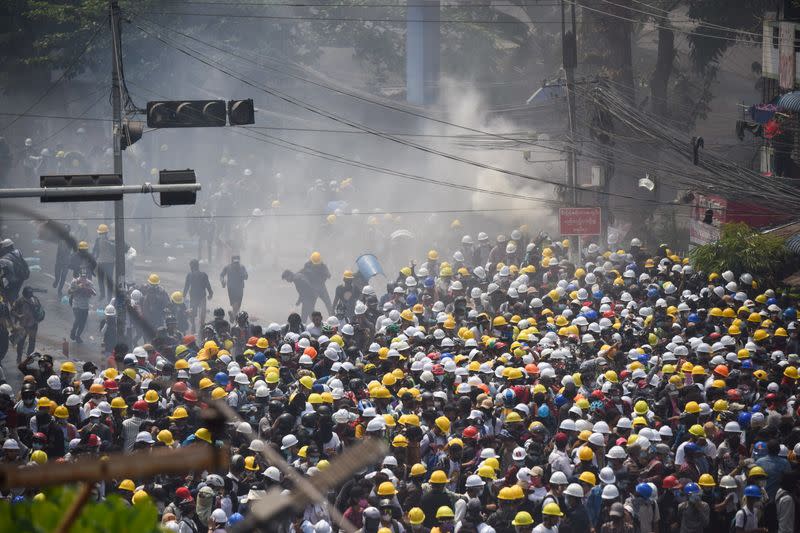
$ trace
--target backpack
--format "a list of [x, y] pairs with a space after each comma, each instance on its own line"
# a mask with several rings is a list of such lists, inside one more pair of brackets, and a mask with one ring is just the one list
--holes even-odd
[[38, 298], [33, 297], [33, 316], [37, 323], [42, 322], [45, 318], [45, 311]]

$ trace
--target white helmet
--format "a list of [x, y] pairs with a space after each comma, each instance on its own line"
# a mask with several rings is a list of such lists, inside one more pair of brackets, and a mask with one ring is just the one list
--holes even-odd
[[481, 487], [485, 485], [485, 483], [480, 476], [474, 474], [469, 476], [468, 477], [465, 484], [466, 488], [477, 487]]
[[552, 474], [549, 480], [550, 484], [567, 485], [568, 481], [566, 475], [561, 471], [556, 471], [552, 473]]
[[583, 495], [583, 490], [578, 483], [570, 483], [564, 491], [564, 494], [578, 498], [583, 498], [584, 494]]
[[616, 500], [619, 496], [619, 491], [617, 487], [613, 484], [609, 484], [602, 488], [601, 499], [606, 500]]
[[599, 478], [601, 482], [607, 485], [616, 483], [616, 478], [612, 468], [606, 466], [601, 469], [599, 474]]

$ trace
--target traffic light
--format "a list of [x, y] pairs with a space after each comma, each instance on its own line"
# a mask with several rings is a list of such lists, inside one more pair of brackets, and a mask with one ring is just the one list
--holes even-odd
[[124, 120], [122, 128], [122, 132], [120, 144], [120, 149], [124, 150], [142, 138], [144, 124], [142, 121]]
[[[92, 175], [56, 175], [40, 176], [40, 187], [45, 189], [50, 188], [81, 188], [107, 186], [122, 186], [123, 184], [121, 175], [115, 174], [96, 174]], [[122, 193], [116, 193], [100, 195], [87, 195], [76, 189], [75, 195], [53, 197], [41, 196], [41, 203], [66, 202], [99, 201], [114, 201], [122, 199]]]
[[232, 100], [228, 101], [228, 109], [229, 123], [231, 126], [253, 124], [255, 123], [254, 116], [254, 104], [252, 99], [246, 99], [244, 100]]
[[224, 100], [193, 100], [191, 101], [163, 101], [147, 102], [147, 126], [153, 128], [213, 127], [226, 126], [226, 104]]
[[[195, 171], [190, 168], [185, 170], [161, 170], [159, 173], [159, 184], [187, 184], [196, 183]], [[160, 206], [183, 205], [194, 205], [196, 202], [196, 192], [193, 191], [189, 192], [160, 192]]]

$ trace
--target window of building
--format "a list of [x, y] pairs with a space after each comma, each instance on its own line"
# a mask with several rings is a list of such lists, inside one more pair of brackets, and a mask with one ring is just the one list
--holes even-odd
[[774, 49], [778, 49], [779, 47], [779, 29], [777, 26], [773, 26], [772, 29], [772, 45]]

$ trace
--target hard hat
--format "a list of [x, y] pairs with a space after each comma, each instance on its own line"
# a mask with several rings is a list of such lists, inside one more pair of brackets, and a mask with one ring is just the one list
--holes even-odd
[[578, 456], [579, 460], [584, 461], [590, 461], [594, 459], [594, 453], [590, 447], [584, 445], [579, 448], [578, 452]]
[[711, 474], [705, 473], [700, 476], [697, 483], [699, 485], [702, 487], [712, 487], [716, 486], [716, 482]]
[[499, 492], [497, 498], [500, 500], [510, 501], [516, 499], [511, 488], [512, 487], [503, 487]]
[[748, 475], [748, 477], [767, 477], [767, 475], [764, 469], [760, 466], [754, 466], [749, 470]]
[[165, 429], [158, 432], [157, 436], [157, 440], [167, 446], [172, 446], [174, 443], [174, 439], [172, 434], [169, 430]]
[[564, 494], [578, 498], [583, 498], [584, 495], [582, 487], [577, 483], [570, 483], [564, 491]]
[[182, 292], [180, 291], [174, 291], [170, 296], [171, 301], [176, 304], [180, 305], [184, 303], [184, 296]]
[[429, 481], [432, 484], [445, 484], [449, 481], [445, 472], [441, 470], [435, 470], [431, 475]]
[[100, 234], [107, 234], [109, 230], [109, 229], [108, 225], [104, 224], [100, 224], [97, 228], [97, 233]]
[[84, 241], [80, 241], [78, 244], [78, 250], [87, 250], [89, 249], [89, 245], [88, 242]]
[[447, 433], [449, 432], [451, 427], [451, 423], [449, 419], [445, 416], [441, 416], [435, 419], [435, 424], [442, 432]]
[[584, 471], [579, 475], [578, 479], [592, 486], [595, 486], [597, 482], [596, 477], [592, 472], [588, 471]]
[[143, 490], [140, 490], [135, 492], [131, 500], [133, 505], [141, 505], [149, 501], [150, 498], [147, 492]]
[[437, 509], [436, 516], [437, 519], [450, 519], [454, 518], [454, 513], [452, 509], [448, 506], [441, 506]]
[[412, 476], [419, 476], [424, 475], [427, 471], [427, 469], [424, 464], [420, 463], [415, 463], [417, 464], [412, 465], [410, 472], [411, 477]]
[[797, 380], [799, 375], [798, 373], [798, 369], [794, 366], [787, 366], [784, 370], [783, 375], [788, 378]]
[[315, 251], [310, 256], [310, 260], [313, 264], [317, 265], [321, 264], [322, 260], [322, 256], [319, 252]]
[[429, 260], [433, 261], [438, 260], [439, 256], [438, 252], [435, 250], [430, 250], [427, 255], [428, 260]]
[[551, 516], [555, 516], [560, 517], [564, 515], [560, 508], [558, 504], [554, 502], [550, 502], [545, 505], [542, 509], [542, 515]]
[[129, 491], [130, 492], [134, 492], [135, 488], [135, 486], [134, 482], [130, 479], [123, 479], [119, 484], [117, 488], [121, 490]]
[[60, 368], [60, 372], [65, 372], [75, 374], [76, 372], [76, 368], [73, 362], [71, 361], [66, 361], [61, 364]]
[[40, 465], [47, 463], [48, 457], [46, 453], [42, 450], [36, 450], [31, 453], [30, 460]]
[[395, 487], [393, 483], [389, 481], [385, 481], [380, 484], [376, 493], [380, 496], [388, 496], [395, 495], [397, 492]]
[[523, 511], [519, 511], [516, 515], [512, 522], [512, 525], [517, 526], [528, 526], [533, 524], [533, 520], [529, 512]]
[[69, 413], [67, 408], [63, 405], [59, 405], [55, 410], [53, 415], [57, 418], [61, 419], [65, 419], [69, 417]]
[[635, 404], [634, 406], [634, 410], [636, 414], [643, 415], [647, 413], [649, 409], [649, 407], [646, 401], [642, 400], [638, 400]]
[[696, 414], [700, 412], [700, 407], [698, 403], [694, 401], [690, 401], [685, 405], [684, 409], [685, 413]]
[[158, 274], [152, 273], [151, 273], [148, 278], [148, 283], [151, 285], [159, 285], [160, 283], [160, 278]]
[[421, 508], [417, 507], [413, 507], [415, 508], [410, 509], [408, 513], [408, 518], [409, 522], [413, 525], [419, 525], [423, 523], [425, 519], [425, 515]]
[[703, 427], [699, 424], [693, 424], [689, 429], [689, 433], [693, 435], [694, 436], [701, 438], [705, 438], [706, 437], [706, 433]]
[[206, 428], [199, 428], [194, 434], [196, 438], [204, 441], [210, 444], [212, 443], [210, 431]]

